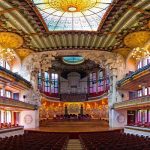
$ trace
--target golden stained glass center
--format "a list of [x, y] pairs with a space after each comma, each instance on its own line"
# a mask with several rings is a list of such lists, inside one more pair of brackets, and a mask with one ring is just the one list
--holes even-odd
[[68, 11], [71, 12], [76, 12], [77, 10], [77, 8], [73, 6], [72, 6], [68, 8]]
[[48, 5], [53, 8], [57, 9], [61, 11], [68, 12], [81, 12], [89, 9], [94, 7], [100, 0], [49, 0], [49, 4]]

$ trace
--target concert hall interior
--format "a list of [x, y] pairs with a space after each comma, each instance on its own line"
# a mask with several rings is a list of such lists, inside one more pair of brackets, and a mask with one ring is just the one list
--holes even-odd
[[103, 150], [150, 150], [150, 0], [0, 0], [0, 145], [0, 150]]

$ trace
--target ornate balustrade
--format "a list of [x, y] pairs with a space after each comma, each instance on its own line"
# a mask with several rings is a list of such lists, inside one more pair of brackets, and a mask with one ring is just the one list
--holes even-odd
[[121, 109], [130, 108], [134, 108], [138, 107], [143, 106], [147, 107], [150, 106], [150, 96], [143, 96], [145, 97], [141, 97], [133, 100], [128, 100], [117, 103], [116, 102], [113, 106], [114, 109]]
[[20, 101], [5, 97], [0, 96], [0, 105], [12, 107], [14, 107], [26, 109], [34, 110], [38, 107], [35, 105], [34, 105]]
[[122, 85], [127, 83], [129, 80], [129, 82], [135, 78], [135, 77], [139, 76], [139, 77], [148, 73], [149, 73], [150, 68], [150, 64], [147, 65], [137, 70], [136, 71], [129, 74], [124, 78], [122, 80], [118, 81], [117, 86], [118, 84], [118, 87], [122, 86]]
[[8, 76], [12, 76], [10, 77], [15, 78], [16, 81], [19, 81], [23, 83], [29, 87], [31, 87], [31, 83], [19, 75], [15, 73], [11, 72], [13, 71], [8, 70], [5, 68], [0, 66], [0, 72], [8, 75]]

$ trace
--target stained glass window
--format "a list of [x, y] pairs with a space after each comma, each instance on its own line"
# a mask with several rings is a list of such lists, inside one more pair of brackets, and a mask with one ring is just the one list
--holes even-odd
[[1, 66], [9, 70], [10, 70], [10, 66], [5, 60], [1, 59], [0, 60], [0, 66]]
[[39, 73], [38, 76], [38, 87], [40, 91], [50, 95], [51, 94], [58, 94], [58, 85], [59, 87], [58, 80], [58, 74], [54, 73], [51, 73], [46, 72], [42, 73]]
[[78, 30], [95, 31], [97, 30], [100, 23], [109, 6], [112, 2], [112, 0], [33, 0], [33, 2], [41, 14], [47, 26], [50, 31], [59, 30]]
[[96, 93], [97, 87], [97, 83], [96, 72], [94, 72], [90, 74], [90, 93]]

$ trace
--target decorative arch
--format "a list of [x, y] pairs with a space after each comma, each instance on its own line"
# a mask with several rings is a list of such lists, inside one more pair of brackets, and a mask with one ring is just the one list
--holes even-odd
[[77, 55], [82, 56], [86, 59], [89, 59], [100, 65], [101, 67], [105, 68], [110, 72], [110, 76], [115, 75], [119, 75], [118, 78], [119, 79], [124, 75], [125, 67], [125, 61], [123, 57], [120, 54], [116, 53], [109, 52], [103, 51], [93, 51], [93, 53], [89, 50], [80, 51], [80, 50], [69, 51], [67, 50], [61, 50], [59, 51], [52, 51], [44, 52], [34, 53], [28, 56], [23, 62], [24, 69], [29, 73], [31, 74], [31, 80], [35, 80], [35, 79], [37, 72], [42, 70], [44, 71], [48, 71], [52, 64], [52, 60], [55, 60], [55, 57], [60, 56]]

